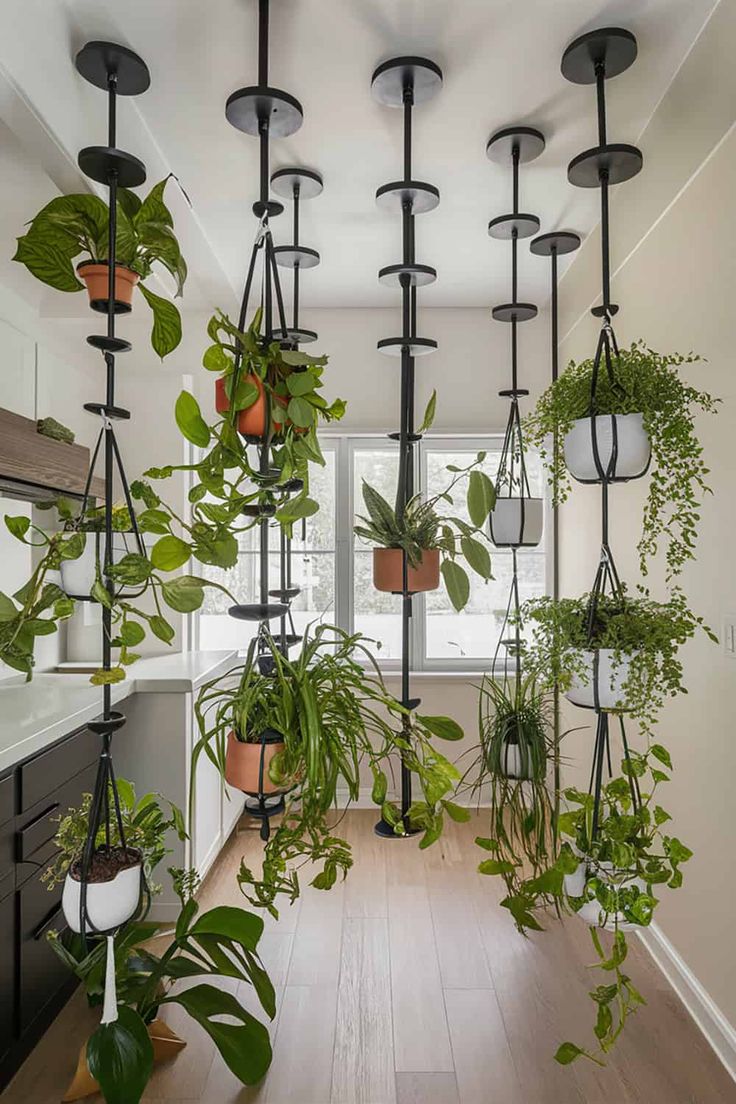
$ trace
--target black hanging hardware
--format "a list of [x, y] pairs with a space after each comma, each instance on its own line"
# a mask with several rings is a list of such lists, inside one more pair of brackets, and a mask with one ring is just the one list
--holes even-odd
[[[131, 520], [134, 543], [139, 554], [145, 554], [113, 425], [113, 421], [130, 419], [129, 412], [115, 404], [115, 355], [130, 350], [130, 343], [115, 335], [116, 315], [131, 308], [115, 300], [115, 284], [118, 187], [137, 187], [146, 180], [145, 166], [137, 157], [116, 148], [116, 123], [117, 97], [140, 95], [151, 85], [149, 71], [142, 59], [128, 48], [113, 43], [94, 41], [86, 44], [76, 56], [76, 68], [86, 80], [108, 94], [108, 141], [106, 146], [87, 147], [79, 152], [78, 165], [87, 177], [107, 186], [109, 195], [108, 248], [108, 300], [92, 303], [92, 308], [107, 315], [106, 334], [87, 337], [88, 344], [102, 352], [106, 370], [105, 402], [85, 404], [85, 409], [102, 418], [102, 426], [93, 452], [82, 504], [83, 517], [89, 500], [92, 477], [99, 455], [103, 456], [105, 489], [104, 532], [95, 535], [103, 582], [111, 597], [115, 598], [115, 585], [109, 571], [113, 563], [113, 500], [115, 473], [119, 478]], [[141, 865], [138, 897], [127, 916], [118, 915], [115, 924], [104, 933], [96, 929], [90, 918], [87, 905], [87, 886], [95, 854], [101, 850], [95, 845], [101, 830], [105, 841], [101, 849], [110, 853], [114, 827], [117, 831], [120, 848], [128, 854], [112, 756], [112, 736], [125, 725], [125, 715], [112, 710], [111, 687], [103, 685], [103, 709], [101, 718], [88, 726], [101, 737], [102, 746], [90, 811], [87, 837], [79, 867], [79, 929], [84, 939], [88, 933], [109, 934], [137, 912], [141, 895], [148, 892]], [[112, 663], [112, 609], [102, 604], [102, 670], [110, 671]]]
[[[399, 468], [396, 499], [396, 515], [401, 518], [407, 503], [414, 495], [415, 446], [422, 436], [415, 432], [414, 419], [415, 357], [430, 353], [438, 347], [435, 340], [416, 336], [417, 288], [433, 282], [436, 278], [435, 268], [415, 263], [415, 216], [435, 209], [439, 203], [439, 191], [435, 186], [412, 178], [412, 134], [413, 108], [431, 99], [442, 87], [442, 71], [433, 61], [418, 57], [398, 57], [381, 64], [372, 75], [372, 93], [380, 104], [403, 109], [403, 136], [404, 170], [403, 179], [383, 185], [376, 191], [376, 204], [383, 209], [402, 212], [402, 262], [380, 269], [378, 276], [380, 282], [402, 288], [402, 336], [383, 339], [376, 344], [380, 352], [401, 358], [401, 389], [400, 432], [388, 435], [399, 443]], [[402, 558], [402, 676], [401, 703], [408, 710], [416, 709], [420, 703], [410, 695], [412, 593], [408, 590], [408, 560], [405, 552]], [[408, 817], [412, 799], [411, 772], [402, 759], [400, 807], [405, 834], [413, 833]], [[389, 838], [398, 838], [392, 825], [381, 819], [375, 826], [376, 834]], [[410, 735], [410, 721], [406, 716], [402, 722], [403, 735], [408, 739]]]
[[[602, 320], [593, 366], [589, 411], [592, 452], [598, 479], [589, 481], [601, 484], [601, 545], [599, 561], [586, 613], [586, 632], [590, 644], [594, 640], [602, 602], [625, 607], [625, 591], [616, 568], [609, 541], [609, 484], [626, 480], [616, 475], [618, 445], [616, 417], [610, 417], [612, 438], [610, 459], [605, 466], [602, 461], [596, 414], [596, 393], [601, 371], [605, 371], [609, 386], [613, 389], [618, 387], [614, 372], [619, 350], [610, 320], [619, 310], [610, 297], [610, 254], [609, 187], [637, 176], [643, 165], [642, 152], [634, 146], [608, 143], [606, 126], [605, 81], [625, 72], [637, 57], [636, 37], [622, 28], [603, 28], [578, 37], [564, 51], [561, 66], [563, 76], [575, 84], [596, 84], [598, 145], [574, 157], [568, 167], [568, 179], [575, 187], [600, 187], [601, 199], [601, 304], [591, 311]], [[599, 694], [600, 651], [593, 649], [592, 679], [594, 708], [597, 715], [596, 734], [589, 788], [594, 800], [590, 845], [597, 839], [602, 807], [602, 794], [605, 774], [612, 775], [610, 713], [601, 709]], [[637, 781], [632, 770], [628, 768], [627, 773], [634, 811], [639, 807], [640, 798]], [[624, 761], [630, 768], [630, 754], [623, 717], [619, 715], [620, 736]], [[559, 240], [553, 256], [553, 317], [556, 321], [556, 255], [559, 250]], [[544, 243], [536, 250], [532, 242], [533, 252], [547, 252]], [[553, 373], [557, 372], [556, 351], [554, 347]]]
[[320, 262], [319, 251], [300, 244], [300, 206], [302, 201], [317, 197], [323, 190], [322, 176], [314, 170], [294, 167], [287, 167], [275, 171], [271, 176], [271, 188], [277, 195], [293, 200], [293, 239], [291, 244], [275, 247], [276, 264], [293, 269], [293, 304], [292, 325], [288, 329], [288, 340], [294, 347], [317, 340], [317, 332], [300, 327], [299, 304], [301, 269], [316, 267]]

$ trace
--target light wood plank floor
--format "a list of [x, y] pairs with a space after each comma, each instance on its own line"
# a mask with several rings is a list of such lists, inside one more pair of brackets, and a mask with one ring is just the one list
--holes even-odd
[[[190, 1042], [176, 1061], [157, 1067], [144, 1100], [177, 1104], [491, 1104], [735, 1104], [736, 1088], [638, 941], [633, 940], [629, 966], [649, 1004], [636, 1015], [606, 1070], [589, 1064], [562, 1069], [551, 1058], [561, 1040], [590, 1041], [590, 945], [587, 930], [572, 917], [563, 928], [551, 917], [547, 931], [527, 940], [518, 935], [500, 905], [500, 886], [474, 872], [479, 856], [473, 837], [485, 833], [482, 817], [466, 825], [448, 824], [446, 839], [421, 853], [413, 840], [382, 841], [372, 834], [373, 812], [353, 811], [340, 824], [355, 849], [355, 866], [346, 883], [326, 894], [305, 887], [298, 905], [285, 908], [278, 923], [267, 917], [261, 952], [277, 989], [278, 1011], [272, 1030], [275, 1057], [269, 1075], [257, 1089], [244, 1089], [227, 1070], [205, 1034], [182, 1015], [174, 1024]], [[79, 1046], [96, 1020], [77, 993], [0, 1099], [1, 1104], [57, 1104], [68, 1081]], [[202, 890], [202, 905], [241, 901], [234, 874], [244, 853], [254, 866], [261, 845], [256, 832], [243, 831], [229, 842]], [[248, 993], [237, 993], [256, 1012]]]

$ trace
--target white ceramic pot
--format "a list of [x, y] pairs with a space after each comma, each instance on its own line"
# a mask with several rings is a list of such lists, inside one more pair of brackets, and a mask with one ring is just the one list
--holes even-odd
[[587, 869], [586, 864], [583, 860], [578, 866], [575, 872], [571, 874], [565, 874], [563, 877], [564, 890], [568, 897], [581, 897], [584, 891]]
[[[583, 653], [586, 672], [583, 676], [575, 675], [571, 686], [566, 695], [567, 699], [578, 706], [608, 710], [626, 711], [627, 707], [625, 691], [623, 687], [628, 677], [630, 665], [630, 657], [620, 657], [618, 664], [613, 668], [613, 649], [600, 649]], [[594, 683], [594, 664], [596, 653], [598, 657], [597, 677]], [[595, 689], [597, 684], [597, 702]]]
[[522, 764], [522, 758], [518, 744], [507, 742], [506, 741], [501, 759], [502, 774], [509, 779], [527, 780], [530, 776], [528, 770], [525, 771]]
[[[603, 415], [576, 420], [564, 440], [564, 458], [567, 469], [577, 481], [599, 483], [601, 478], [596, 464], [593, 443], [593, 425], [601, 468], [610, 480], [625, 480], [639, 478], [647, 472], [651, 455], [651, 444], [643, 426], [643, 418], [640, 413], [623, 415]], [[614, 434], [615, 438], [615, 460], [614, 455]]]
[[[86, 534], [85, 548], [81, 556], [76, 559], [62, 561], [60, 567], [62, 588], [69, 597], [88, 598], [96, 578], [96, 567], [99, 556], [101, 571], [104, 546], [104, 534], [91, 532]], [[139, 551], [134, 534], [130, 533], [114, 533], [113, 538], [113, 563], [117, 563], [127, 554]], [[121, 597], [131, 596], [137, 592], [137, 587], [121, 587], [115, 592]]]
[[492, 542], [499, 547], [534, 547], [541, 542], [543, 527], [543, 500], [539, 498], [499, 497], [493, 510], [489, 516], [489, 531]]
[[[642, 925], [636, 924], [626, 920], [623, 913], [607, 913], [596, 899], [585, 903], [576, 914], [590, 927], [602, 928], [609, 931], [619, 930], [625, 932], [640, 929]], [[642, 892], [646, 892], [647, 887], [643, 879], [636, 877], [621, 878], [617, 876], [614, 883], [617, 888], [622, 888], [635, 886]], [[606, 863], [600, 863], [595, 873], [600, 878], [606, 881], [606, 871], [613, 873], [613, 865]]]
[[[94, 930], [101, 932], [107, 932], [122, 925], [136, 913], [139, 904], [141, 889], [142, 866], [139, 864], [122, 870], [111, 880], [106, 882], [87, 883], [86, 904], [87, 915]], [[76, 933], [80, 933], [80, 898], [81, 884], [68, 873], [65, 879], [62, 896], [62, 908], [69, 927]]]

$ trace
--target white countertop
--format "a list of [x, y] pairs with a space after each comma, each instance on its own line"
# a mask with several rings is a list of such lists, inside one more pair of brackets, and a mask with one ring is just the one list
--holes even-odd
[[[63, 673], [37, 673], [29, 683], [18, 677], [0, 681], [0, 773], [47, 747], [101, 713], [102, 688], [90, 685], [88, 674]], [[112, 703], [116, 704], [134, 693], [184, 693], [194, 691], [203, 683], [218, 676], [237, 663], [237, 652], [231, 650], [181, 653], [139, 660], [128, 669], [126, 680], [111, 687]]]

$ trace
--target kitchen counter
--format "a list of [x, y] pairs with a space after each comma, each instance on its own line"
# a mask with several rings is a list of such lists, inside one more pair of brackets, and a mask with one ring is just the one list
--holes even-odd
[[[0, 681], [0, 773], [49, 746], [101, 713], [102, 689], [89, 684], [89, 674], [62, 673], [37, 673], [29, 683], [20, 677]], [[237, 653], [231, 650], [181, 653], [139, 660], [128, 669], [126, 680], [111, 687], [112, 703], [116, 704], [136, 693], [190, 693], [236, 664]]]

